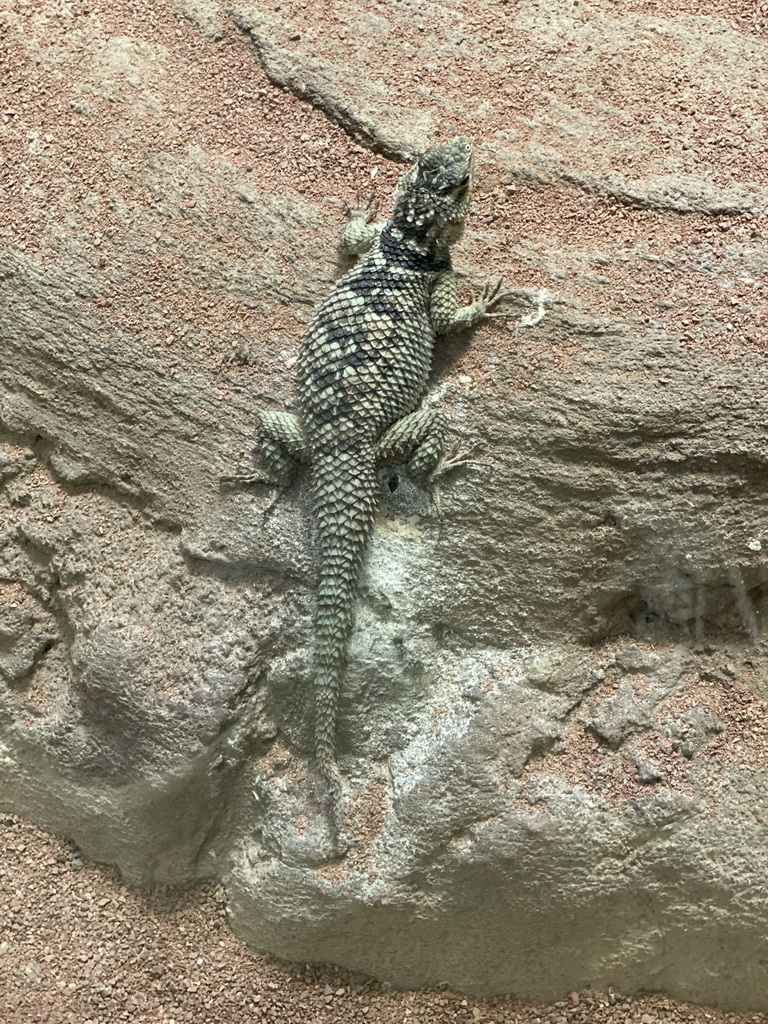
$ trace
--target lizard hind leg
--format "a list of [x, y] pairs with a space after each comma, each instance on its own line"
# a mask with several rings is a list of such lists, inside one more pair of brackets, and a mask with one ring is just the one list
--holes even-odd
[[301, 462], [307, 461], [307, 450], [300, 419], [294, 414], [276, 411], [266, 411], [259, 415], [259, 437], [262, 457], [268, 482], [282, 489], [288, 487], [293, 480]]
[[445, 432], [445, 418], [439, 410], [429, 409], [420, 409], [399, 419], [384, 434], [379, 442], [377, 453], [379, 462], [391, 464], [406, 460], [409, 477], [420, 487], [426, 488], [442, 475], [443, 447]]
[[252, 465], [242, 466], [236, 474], [222, 478], [223, 483], [248, 485], [263, 483], [284, 490], [291, 484], [301, 462], [306, 461], [306, 446], [299, 418], [294, 414], [276, 411], [267, 411], [259, 414], [259, 444], [262, 464], [258, 467]]

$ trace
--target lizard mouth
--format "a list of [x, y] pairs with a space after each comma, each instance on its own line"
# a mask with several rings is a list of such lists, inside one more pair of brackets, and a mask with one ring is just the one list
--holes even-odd
[[472, 193], [475, 177], [475, 157], [474, 152], [471, 152], [468, 158], [465, 175], [462, 181], [458, 196], [462, 202], [463, 211], [462, 216], [464, 215]]
[[467, 173], [459, 191], [456, 193], [456, 197], [458, 208], [454, 217], [451, 218], [450, 223], [454, 225], [464, 222], [472, 193], [474, 181], [474, 155], [471, 155], [468, 165]]

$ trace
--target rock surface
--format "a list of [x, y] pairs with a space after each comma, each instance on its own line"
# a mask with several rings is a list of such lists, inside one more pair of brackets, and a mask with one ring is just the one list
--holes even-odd
[[[0, 801], [144, 884], [214, 876], [226, 884], [233, 928], [255, 946], [292, 960], [338, 962], [403, 987], [445, 983], [466, 992], [556, 1000], [571, 991], [655, 989], [736, 1009], [768, 1009], [768, 715], [765, 401], [768, 384], [765, 116], [765, 17], [746, 2], [703, 17], [682, 0], [648, 14], [627, 2], [420, 4], [270, 7], [185, 0], [167, 8], [97, 1], [1, 11], [9, 91], [0, 114], [0, 304], [0, 500]], [[477, 139], [480, 168], [473, 217], [456, 262], [465, 283], [499, 272], [516, 288], [510, 318], [440, 347], [430, 398], [448, 410], [457, 447], [476, 440], [484, 466], [445, 487], [439, 511], [400, 474], [382, 474], [382, 506], [362, 588], [340, 723], [341, 766], [348, 781], [350, 853], [328, 861], [322, 795], [312, 768], [309, 672], [313, 570], [304, 485], [264, 517], [268, 494], [222, 490], [217, 481], [251, 445], [256, 410], [292, 403], [291, 365], [312, 304], [330, 287], [340, 199], [371, 180], [387, 196], [403, 159], [434, 137], [458, 130]]]

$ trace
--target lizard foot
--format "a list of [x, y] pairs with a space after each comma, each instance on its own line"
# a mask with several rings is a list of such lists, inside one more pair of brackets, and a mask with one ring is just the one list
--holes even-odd
[[492, 462], [485, 460], [477, 460], [474, 456], [474, 449], [464, 452], [460, 452], [455, 455], [448, 458], [441, 458], [437, 465], [430, 476], [430, 483], [434, 484], [438, 483], [448, 474], [459, 468], [467, 468], [476, 469], [493, 465]]
[[369, 193], [363, 198], [360, 190], [358, 188], [356, 205], [353, 208], [346, 200], [342, 200], [344, 212], [348, 220], [359, 219], [367, 224], [373, 220], [377, 212], [380, 205], [373, 192]]
[[351, 842], [341, 835], [335, 835], [331, 837], [329, 847], [329, 859], [339, 859], [344, 857], [348, 852], [351, 846]]
[[478, 460], [473, 457], [473, 449], [448, 458], [441, 458], [430, 476], [429, 482], [431, 486], [434, 505], [437, 512], [441, 512], [441, 485], [443, 480], [449, 473], [461, 468], [478, 470], [484, 467], [492, 466], [493, 462], [486, 460]]
[[243, 466], [241, 471], [237, 473], [220, 477], [220, 485], [226, 488], [249, 487], [255, 485], [265, 485], [275, 490], [262, 512], [263, 520], [267, 519], [275, 507], [281, 495], [281, 489], [279, 484], [267, 471], [255, 469], [251, 466]]
[[239, 461], [235, 473], [221, 476], [219, 479], [222, 486], [236, 487], [241, 486], [251, 486], [259, 484], [277, 488], [285, 485], [288, 481], [282, 479], [280, 475], [274, 473], [270, 468], [263, 465], [255, 466], [252, 460], [248, 459]]
[[482, 288], [479, 296], [472, 296], [473, 304], [480, 308], [483, 316], [504, 316], [510, 314], [489, 314], [488, 311], [498, 304], [514, 296], [513, 291], [503, 290], [503, 277], [498, 277], [489, 279]]
[[221, 485], [226, 487], [249, 486], [257, 484], [268, 484], [275, 487], [274, 482], [264, 473], [257, 470], [243, 468], [243, 470], [234, 474], [224, 475], [219, 478]]

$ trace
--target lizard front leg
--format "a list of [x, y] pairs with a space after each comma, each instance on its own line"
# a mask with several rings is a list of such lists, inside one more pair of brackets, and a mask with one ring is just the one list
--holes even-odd
[[452, 271], [444, 271], [438, 275], [432, 291], [430, 309], [430, 316], [436, 333], [449, 333], [473, 327], [485, 317], [489, 315], [489, 311], [496, 305], [513, 294], [502, 289], [502, 278], [491, 279], [484, 285], [479, 297], [474, 298], [470, 304], [463, 306], [459, 305], [455, 276]]
[[357, 203], [354, 208], [345, 203], [345, 211], [348, 219], [337, 246], [340, 262], [348, 266], [358, 257], [368, 252], [373, 245], [384, 224], [374, 220], [379, 204], [372, 193], [368, 195], [363, 200], [358, 190]]

